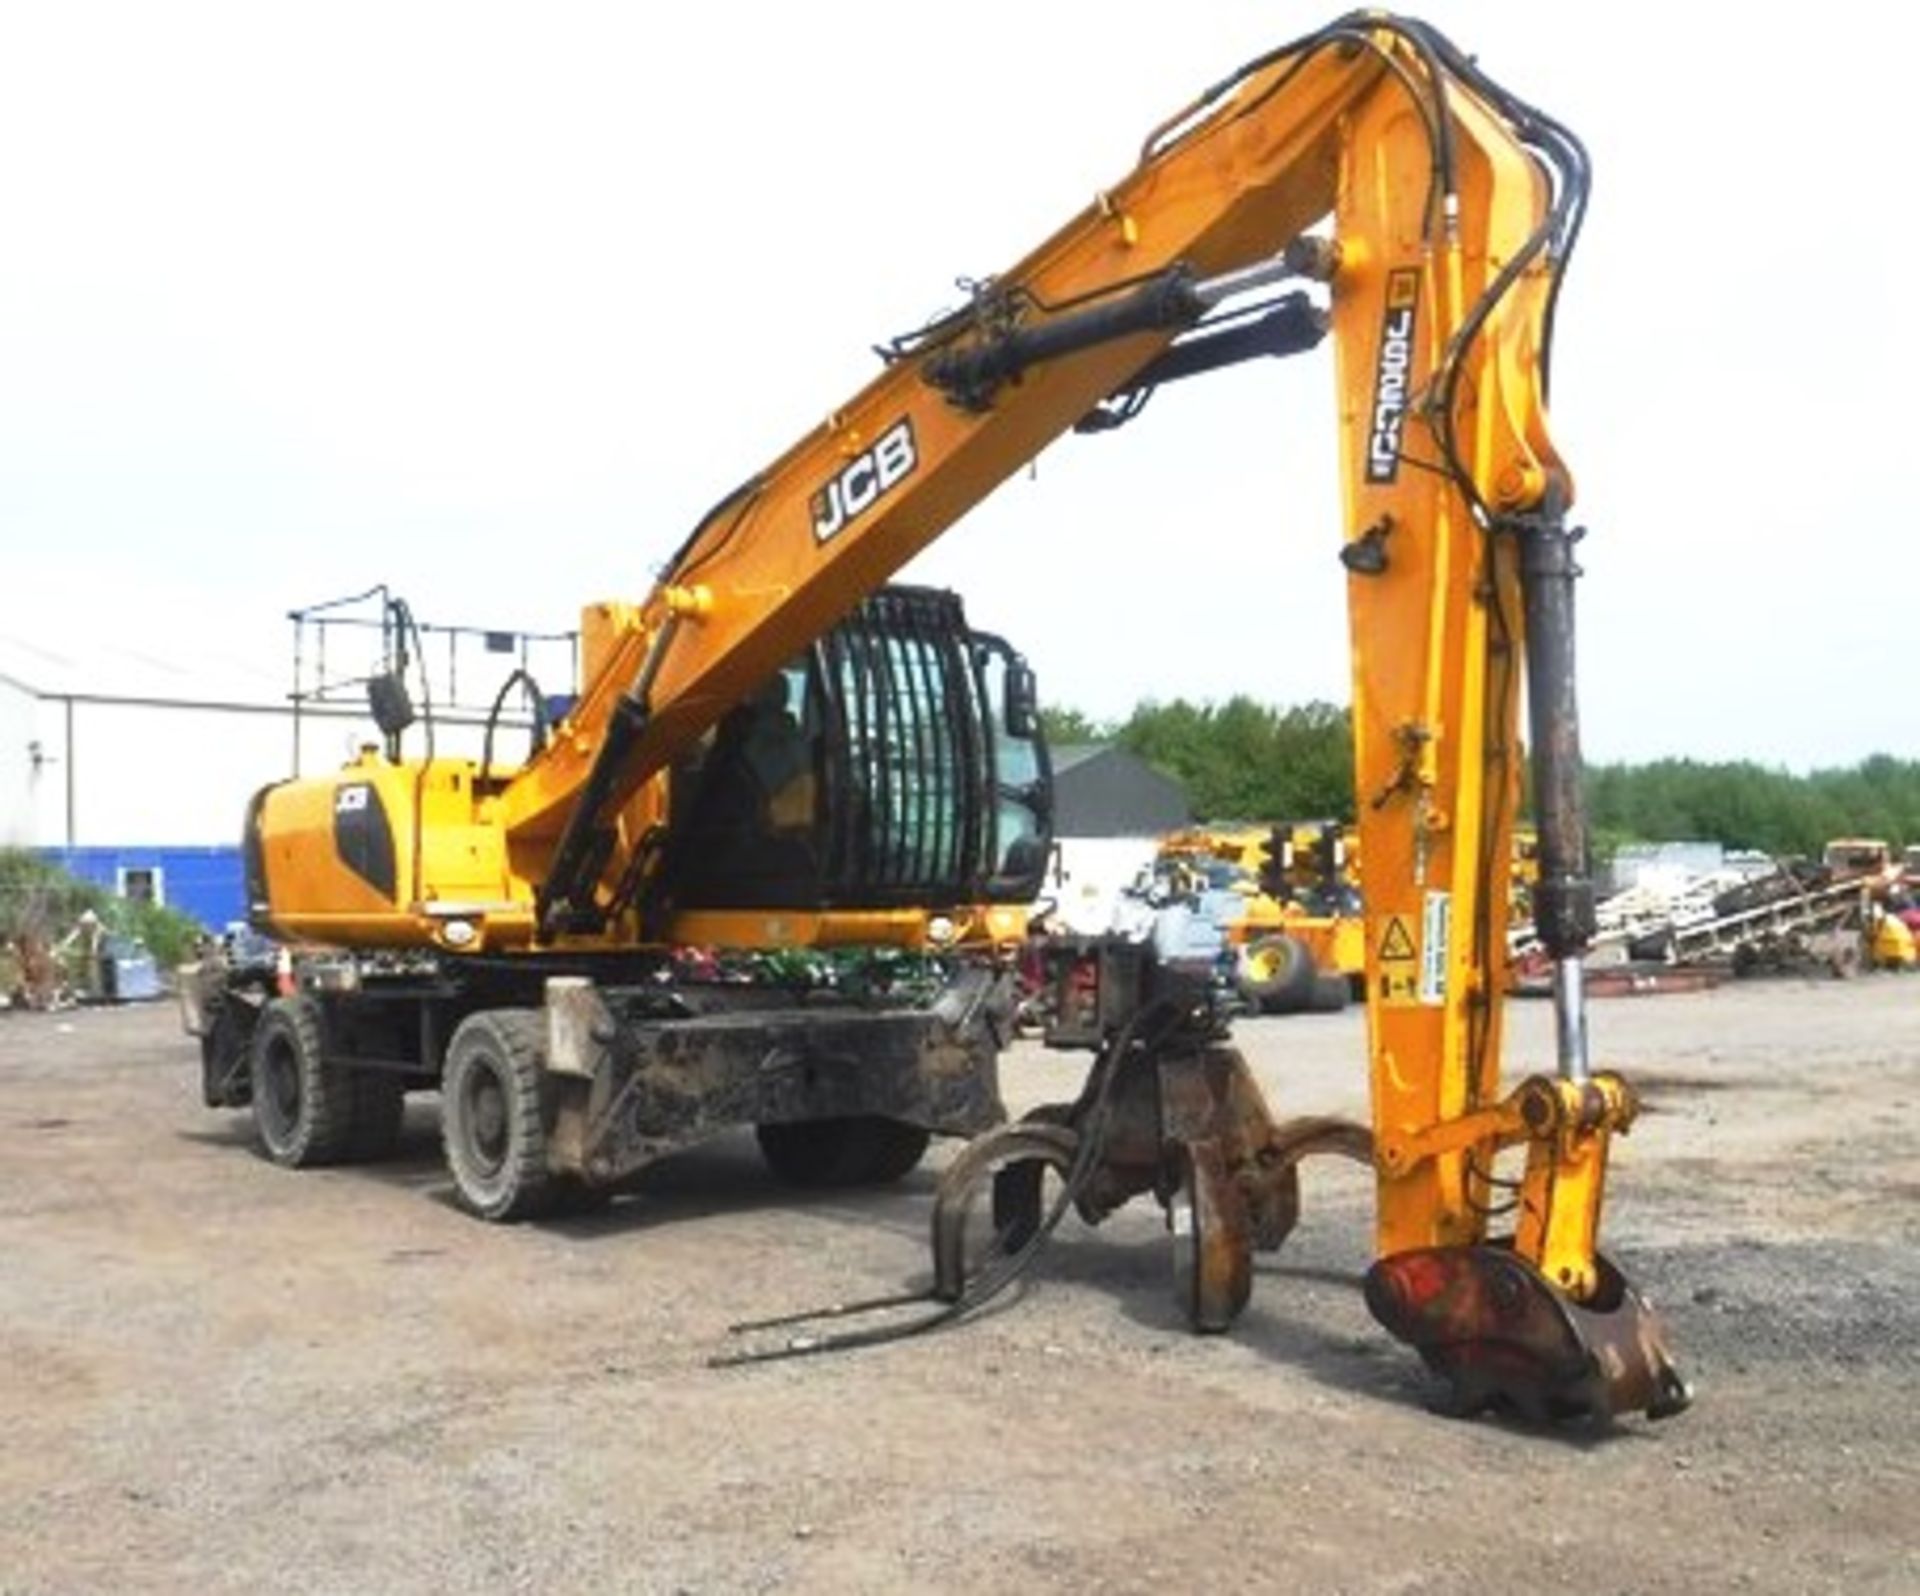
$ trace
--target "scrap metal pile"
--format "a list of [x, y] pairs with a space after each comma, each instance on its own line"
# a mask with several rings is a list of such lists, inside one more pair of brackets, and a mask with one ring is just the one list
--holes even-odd
[[[1835, 843], [1821, 862], [1760, 860], [1707, 870], [1651, 869], [1597, 905], [1597, 933], [1586, 963], [1602, 979], [1635, 991], [1705, 983], [1730, 975], [1799, 971], [1852, 975], [1864, 968], [1907, 969], [1916, 965], [1913, 921], [1920, 921], [1920, 885], [1901, 872], [1883, 848]], [[1516, 986], [1524, 992], [1545, 973], [1532, 925], [1513, 926], [1509, 945]]]

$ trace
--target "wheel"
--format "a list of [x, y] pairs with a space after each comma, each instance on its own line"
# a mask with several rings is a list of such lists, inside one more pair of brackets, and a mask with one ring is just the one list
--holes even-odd
[[1323, 1012], [1332, 1013], [1344, 1011], [1349, 1001], [1351, 988], [1348, 976], [1335, 972], [1316, 974], [1307, 1006], [1311, 1012]]
[[1303, 942], [1284, 933], [1255, 938], [1243, 951], [1238, 980], [1240, 993], [1258, 1012], [1287, 1014], [1307, 1006], [1312, 999], [1316, 970], [1310, 953]]
[[480, 1218], [501, 1222], [531, 1218], [548, 1210], [557, 1186], [547, 1167], [546, 1126], [543, 1101], [542, 1018], [535, 1010], [488, 1010], [469, 1015], [455, 1031], [447, 1052], [442, 1074], [442, 1137], [445, 1160], [461, 1204]]
[[251, 1100], [255, 1130], [262, 1149], [274, 1161], [286, 1167], [309, 1167], [339, 1160], [345, 1153], [351, 1119], [352, 1089], [347, 1073], [329, 1065], [324, 1056], [324, 1033], [319, 1005], [309, 996], [277, 997], [264, 1007], [250, 1048]]
[[884, 1184], [896, 1182], [917, 1166], [929, 1145], [930, 1133], [924, 1128], [880, 1116], [855, 1116], [756, 1126], [756, 1136], [767, 1165], [781, 1180], [799, 1187], [824, 1188]]

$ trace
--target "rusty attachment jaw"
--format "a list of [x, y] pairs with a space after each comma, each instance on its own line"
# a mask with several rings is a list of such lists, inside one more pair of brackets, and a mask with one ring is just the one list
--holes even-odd
[[[1333, 1154], [1370, 1162], [1372, 1138], [1364, 1128], [1338, 1118], [1306, 1116], [1276, 1124], [1268, 1117], [1244, 1062], [1234, 1050], [1219, 1046], [1157, 1058], [1132, 1077], [1139, 1085], [1120, 1094], [1120, 1112], [1112, 1124], [1090, 1126], [1068, 1105], [1049, 1105], [1027, 1119], [977, 1137], [948, 1167], [939, 1184], [932, 1221], [933, 1297], [961, 1304], [1006, 1260], [1025, 1255], [1059, 1215], [1044, 1202], [1047, 1171], [1057, 1174], [1066, 1201], [1087, 1224], [1096, 1224], [1136, 1195], [1149, 1192], [1162, 1204], [1171, 1238], [1174, 1297], [1191, 1328], [1207, 1334], [1228, 1331], [1251, 1297], [1253, 1254], [1279, 1250], [1297, 1222], [1301, 1204], [1298, 1164], [1309, 1156]], [[984, 1251], [972, 1241], [983, 1196], [990, 1215], [990, 1237]]]
[[[1105, 1039], [1087, 1086], [1076, 1103], [1050, 1105], [974, 1141], [953, 1161], [940, 1182], [933, 1217], [934, 1295], [952, 1304], [965, 1301], [1009, 1259], [1027, 1257], [1068, 1207], [1094, 1225], [1139, 1194], [1150, 1193], [1163, 1205], [1171, 1235], [1175, 1297], [1194, 1330], [1216, 1333], [1228, 1329], [1249, 1301], [1253, 1253], [1278, 1250], [1294, 1227], [1300, 1212], [1299, 1162], [1329, 1152], [1370, 1163], [1373, 1143], [1368, 1130], [1345, 1120], [1309, 1116], [1277, 1123], [1242, 1056], [1227, 1042], [1206, 1001], [1206, 976], [1157, 962], [1138, 945], [1092, 938], [1079, 952], [1095, 966], [1068, 1025]], [[990, 1190], [992, 1240], [970, 1252], [974, 1216]], [[1043, 1200], [1047, 1170], [1059, 1176], [1060, 1194], [1049, 1206]]]
[[943, 1173], [932, 1221], [933, 1296], [942, 1302], [960, 1304], [977, 1272], [967, 1250], [971, 1219], [983, 1190], [991, 1189], [991, 1225], [995, 1252], [1008, 1257], [1017, 1256], [1036, 1239], [1044, 1223], [1043, 1190], [1045, 1172], [1051, 1167], [1064, 1181], [1072, 1178], [1080, 1144], [1078, 1133], [1068, 1125], [1029, 1120], [995, 1129], [969, 1142]]
[[[1251, 1294], [1253, 1246], [1246, 1191], [1227, 1162], [1217, 1141], [1205, 1140], [1171, 1142], [1169, 1149], [1170, 1188], [1163, 1196], [1172, 1243], [1175, 1298], [1193, 1330], [1218, 1334], [1230, 1328], [1246, 1305]], [[1282, 1182], [1269, 1185], [1266, 1191], [1287, 1210], [1283, 1235], [1296, 1221], [1299, 1202], [1297, 1172], [1289, 1167]]]
[[1439, 1410], [1460, 1418], [1503, 1409], [1537, 1425], [1582, 1420], [1603, 1429], [1621, 1414], [1640, 1412], [1650, 1419], [1668, 1418], [1689, 1406], [1693, 1393], [1672, 1362], [1659, 1316], [1610, 1261], [1597, 1256], [1598, 1284], [1589, 1299], [1580, 1303], [1563, 1294], [1506, 1245], [1487, 1245], [1417, 1249], [1378, 1259], [1365, 1278], [1365, 1301], [1374, 1318], [1395, 1337], [1410, 1345], [1446, 1384]]

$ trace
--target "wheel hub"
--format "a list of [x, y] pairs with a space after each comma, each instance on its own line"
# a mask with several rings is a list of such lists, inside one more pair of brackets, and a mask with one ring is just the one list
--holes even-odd
[[470, 1082], [467, 1094], [468, 1122], [471, 1129], [471, 1147], [476, 1159], [489, 1174], [498, 1170], [505, 1159], [509, 1138], [505, 1094], [499, 1078], [490, 1071], [482, 1071]]
[[278, 1125], [291, 1126], [298, 1119], [301, 1097], [299, 1068], [291, 1050], [283, 1046], [274, 1046], [267, 1053], [265, 1073], [269, 1106]]

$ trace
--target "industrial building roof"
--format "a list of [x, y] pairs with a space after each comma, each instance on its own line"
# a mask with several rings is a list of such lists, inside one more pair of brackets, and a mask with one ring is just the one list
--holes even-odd
[[185, 643], [164, 653], [105, 637], [39, 638], [0, 632], [0, 678], [38, 697], [180, 704], [240, 704], [252, 707], [285, 707], [290, 683], [290, 667], [286, 657], [268, 658]]
[[1156, 835], [1192, 822], [1191, 806], [1183, 785], [1122, 748], [1104, 744], [1065, 744], [1050, 750], [1055, 778], [1055, 831], [1062, 837], [1111, 837]]

